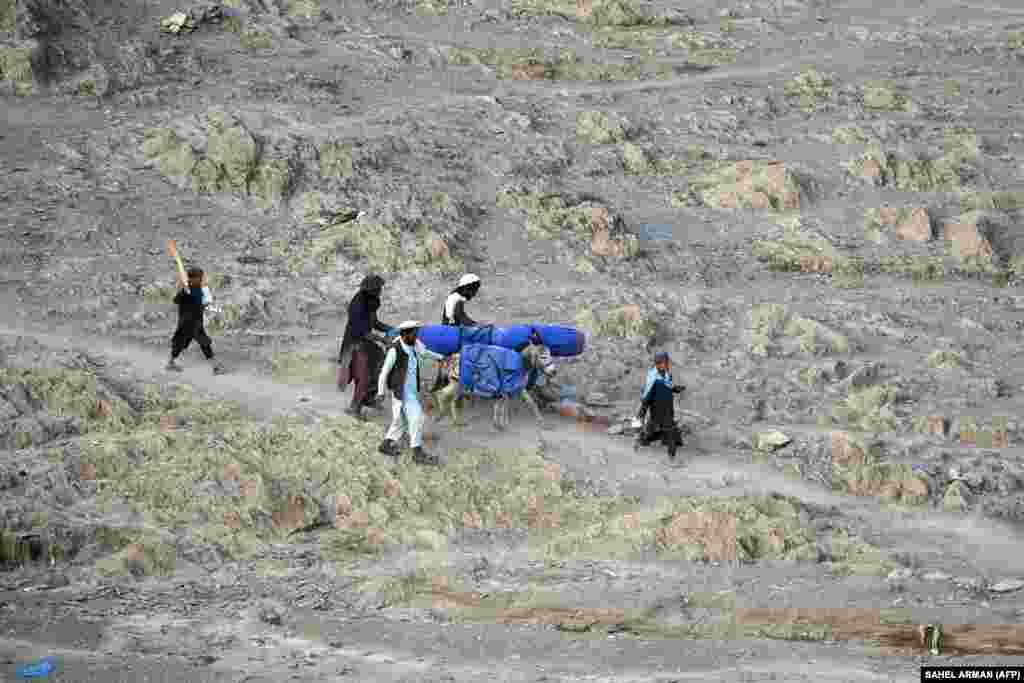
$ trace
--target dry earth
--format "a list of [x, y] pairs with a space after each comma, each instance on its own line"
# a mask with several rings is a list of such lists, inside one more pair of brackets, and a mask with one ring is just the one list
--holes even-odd
[[[1024, 652], [1022, 389], [1024, 150], [1024, 12], [1012, 2], [784, 0], [676, 5], [606, 0], [353, 1], [243, 0], [191, 7], [164, 0], [0, 0], [0, 217], [0, 311], [0, 679], [13, 679], [15, 666], [51, 654], [61, 662], [51, 681], [324, 681], [913, 681], [921, 664], [1014, 663]], [[485, 279], [473, 313], [496, 323], [543, 321], [587, 328], [588, 351], [561, 367], [581, 403], [540, 429], [520, 407], [506, 432], [491, 429], [486, 402], [472, 402], [464, 430], [431, 418], [429, 447], [443, 457], [437, 470], [377, 456], [384, 416], [360, 424], [343, 416], [332, 363], [348, 299], [369, 268], [387, 273], [383, 319], [437, 319], [446, 291], [464, 270]], [[213, 275], [215, 346], [232, 373], [214, 378], [193, 348], [181, 377], [163, 372], [173, 317], [167, 238]], [[635, 451], [619, 420], [632, 411], [653, 349], [669, 349], [687, 391], [677, 408], [690, 436], [675, 463], [656, 448]]]

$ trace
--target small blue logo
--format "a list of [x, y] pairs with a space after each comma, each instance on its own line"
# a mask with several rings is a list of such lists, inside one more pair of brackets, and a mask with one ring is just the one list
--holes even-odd
[[16, 670], [16, 675], [19, 680], [23, 680], [46, 677], [57, 668], [57, 661], [55, 657], [47, 657], [30, 664], [17, 665]]
[[648, 223], [644, 223], [639, 226], [638, 235], [641, 240], [648, 241], [664, 241], [673, 239], [674, 230], [672, 224]]

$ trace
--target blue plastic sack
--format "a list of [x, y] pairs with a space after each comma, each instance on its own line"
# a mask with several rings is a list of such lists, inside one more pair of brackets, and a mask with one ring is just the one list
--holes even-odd
[[501, 347], [514, 350], [520, 350], [528, 344], [530, 335], [533, 330], [538, 331], [544, 344], [554, 357], [566, 357], [577, 356], [583, 352], [586, 342], [585, 334], [581, 331], [571, 327], [535, 324], [531, 325], [520, 324], [506, 327], [465, 327], [438, 325], [426, 325], [419, 330], [418, 337], [429, 350], [444, 355], [448, 355], [457, 352], [466, 344], [476, 344]]
[[24, 680], [36, 678], [41, 678], [47, 676], [57, 668], [57, 662], [56, 657], [46, 657], [36, 662], [29, 664], [18, 665], [16, 668], [16, 675], [19, 680]]
[[490, 398], [516, 395], [526, 387], [527, 373], [520, 354], [512, 350], [492, 345], [471, 344], [463, 347], [460, 355], [459, 380], [465, 391], [474, 395]]

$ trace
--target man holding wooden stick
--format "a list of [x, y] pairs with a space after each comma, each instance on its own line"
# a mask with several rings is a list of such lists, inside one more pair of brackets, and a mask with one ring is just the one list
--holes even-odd
[[178, 324], [171, 341], [171, 353], [166, 369], [170, 371], [180, 372], [184, 369], [176, 362], [181, 353], [194, 341], [198, 343], [206, 359], [211, 363], [214, 374], [222, 374], [226, 371], [214, 357], [211, 340], [204, 328], [204, 314], [206, 306], [210, 303], [210, 297], [207, 276], [201, 268], [193, 267], [186, 272], [173, 240], [168, 243], [168, 250], [176, 262], [178, 270], [177, 282], [179, 289], [174, 299], [179, 311]]

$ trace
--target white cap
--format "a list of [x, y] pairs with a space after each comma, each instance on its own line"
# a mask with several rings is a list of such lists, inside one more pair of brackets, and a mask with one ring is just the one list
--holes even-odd
[[404, 331], [412, 329], [417, 329], [423, 325], [418, 321], [412, 320], [408, 320], [401, 323], [398, 327], [398, 331]]
[[460, 279], [458, 283], [458, 287], [461, 287], [475, 283], [480, 282], [480, 278], [474, 274], [466, 274]]

